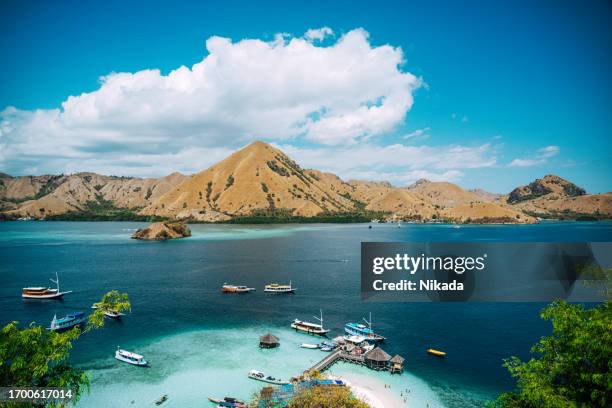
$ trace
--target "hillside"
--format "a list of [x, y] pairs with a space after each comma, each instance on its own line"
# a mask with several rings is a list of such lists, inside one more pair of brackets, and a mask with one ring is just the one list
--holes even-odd
[[201, 221], [227, 220], [232, 217], [245, 216], [260, 212], [275, 213], [282, 212], [297, 216], [310, 217], [325, 213], [344, 213], [357, 211], [356, 203], [341, 195], [332, 185], [343, 183], [338, 179], [330, 184], [329, 176], [323, 177], [315, 172], [307, 172], [279, 150], [263, 142], [254, 142], [211, 167], [193, 175], [176, 186], [142, 210], [141, 215], [153, 215], [181, 219], [193, 219]]
[[612, 193], [589, 195], [580, 187], [557, 176], [550, 175], [515, 189], [505, 197], [478, 189], [466, 190], [452, 183], [422, 180], [402, 189], [383, 181], [342, 180], [336, 175], [313, 169], [304, 169], [279, 150], [263, 142], [254, 142], [207, 169], [190, 176], [174, 173], [165, 177], [148, 179], [108, 176], [91, 173], [13, 177], [0, 172], [0, 217], [4, 219], [20, 218], [86, 220], [115, 220], [160, 218], [207, 222], [265, 222], [316, 221], [351, 222], [379, 218], [395, 220], [431, 221], [436, 220], [465, 223], [536, 223], [536, 217], [600, 219], [612, 217]]
[[547, 175], [541, 179], [537, 179], [529, 184], [515, 189], [507, 196], [506, 201], [514, 207], [532, 215], [544, 218], [577, 219], [584, 218], [603, 219], [612, 217], [612, 193], [596, 194], [587, 194], [585, 190], [562, 178], [554, 175]]

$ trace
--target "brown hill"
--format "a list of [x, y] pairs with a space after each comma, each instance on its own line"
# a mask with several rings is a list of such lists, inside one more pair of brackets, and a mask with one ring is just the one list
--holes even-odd
[[279, 150], [262, 142], [254, 142], [206, 170], [191, 176], [146, 207], [140, 214], [147, 215], [156, 215], [180, 219], [192, 219], [204, 221], [224, 219], [263, 211], [270, 213], [277, 211], [282, 211], [299, 216], [312, 216], [324, 213], [340, 213], [356, 211], [356, 204], [331, 186], [342, 185], [341, 181], [323, 173], [304, 170]]
[[89, 212], [102, 209], [121, 208], [131, 209], [144, 207], [149, 203], [162, 195], [179, 182], [183, 180], [186, 176], [176, 173], [157, 179], [146, 179], [104, 176], [93, 173], [78, 173], [70, 175], [58, 175], [11, 177], [0, 179], [5, 187], [5, 191], [0, 193], [0, 202], [4, 202], [4, 214], [9, 217], [27, 217], [40, 218], [68, 213]]
[[545, 218], [551, 218], [574, 219], [583, 217], [608, 218], [612, 217], [612, 193], [590, 195], [582, 188], [560, 177], [553, 175], [547, 175], [541, 179], [537, 179], [528, 185], [516, 188], [507, 196], [507, 201], [515, 208], [533, 215]]

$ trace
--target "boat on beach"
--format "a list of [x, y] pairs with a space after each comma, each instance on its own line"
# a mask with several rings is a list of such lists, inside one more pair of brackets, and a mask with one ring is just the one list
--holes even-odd
[[384, 342], [386, 338], [381, 335], [376, 333], [372, 329], [372, 323], [371, 312], [369, 320], [363, 319], [366, 324], [358, 323], [347, 323], [345, 326], [345, 331], [348, 335], [357, 336], [363, 336], [367, 340], [373, 342]]
[[246, 403], [236, 398], [230, 397], [224, 397], [223, 399], [212, 397], [208, 397], [209, 401], [214, 403], [217, 404], [217, 407], [226, 407], [245, 408], [247, 407]]
[[290, 383], [288, 381], [284, 381], [271, 376], [266, 376], [263, 372], [255, 370], [251, 370], [248, 374], [248, 377], [252, 379], [272, 384], [279, 385], [285, 385]]
[[255, 288], [251, 288], [243, 285], [234, 285], [225, 283], [220, 290], [224, 293], [248, 293], [256, 290]]
[[324, 329], [323, 324], [323, 319], [322, 310], [320, 310], [320, 317], [313, 316], [320, 323], [315, 323], [303, 321], [296, 319], [291, 323], [291, 327], [297, 331], [305, 332], [305, 333], [318, 335], [322, 336], [326, 336], [330, 330]]
[[298, 289], [292, 286], [292, 282], [290, 281], [289, 285], [283, 284], [274, 283], [266, 285], [265, 284], [264, 292], [273, 293], [293, 293]]
[[147, 366], [148, 362], [145, 360], [144, 356], [124, 350], [118, 348], [114, 355], [116, 359], [133, 365], [140, 366]]
[[44, 287], [26, 287], [22, 289], [22, 298], [31, 299], [61, 299], [64, 295], [73, 292], [71, 291], [61, 292], [60, 290], [59, 279], [56, 271], [56, 279], [54, 280], [50, 277], [50, 281], [56, 284], [56, 288]]
[[75, 313], [69, 314], [59, 319], [55, 314], [48, 330], [60, 332], [68, 330], [81, 324], [85, 321], [85, 314], [82, 312], [77, 312]]

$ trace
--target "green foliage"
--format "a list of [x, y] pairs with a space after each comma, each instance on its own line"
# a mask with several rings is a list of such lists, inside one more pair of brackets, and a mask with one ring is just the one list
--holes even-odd
[[381, 217], [381, 213], [367, 212], [343, 213], [324, 213], [309, 217], [293, 215], [291, 211], [286, 209], [275, 208], [274, 210], [257, 210], [246, 216], [237, 216], [226, 222], [228, 223], [239, 224], [270, 224], [293, 223], [363, 223], [368, 222], [372, 219]]
[[506, 359], [504, 365], [513, 377], [517, 379], [517, 391], [501, 394], [496, 401], [489, 403], [490, 407], [502, 408], [511, 407], [540, 407], [557, 408], [574, 407], [579, 408], [612, 406], [612, 376], [611, 372], [612, 340], [612, 309], [609, 300], [594, 307], [587, 308], [583, 305], [557, 301], [544, 308], [541, 313], [542, 319], [551, 321], [553, 328], [552, 335], [544, 337], [533, 346], [531, 350], [536, 356], [525, 362], [513, 357]]
[[289, 403], [288, 408], [368, 408], [369, 405], [355, 397], [351, 392], [350, 388], [344, 387], [316, 386], [299, 392]]
[[[86, 374], [82, 369], [71, 366], [69, 359], [73, 343], [84, 333], [104, 325], [104, 319], [103, 310], [130, 310], [130, 304], [127, 294], [122, 294], [116, 291], [111, 291], [105, 295], [99, 304], [104, 309], [98, 309], [89, 316], [87, 325], [84, 331], [77, 327], [62, 333], [55, 332], [34, 324], [22, 329], [18, 327], [18, 322], [12, 322], [2, 328], [0, 335], [0, 383], [4, 386], [57, 387], [68, 388], [72, 390], [76, 401], [89, 387], [89, 380]], [[25, 403], [12, 404], [5, 403], [4, 407], [32, 407], [41, 405]], [[55, 404], [47, 404], [47, 406], [60, 406]]]

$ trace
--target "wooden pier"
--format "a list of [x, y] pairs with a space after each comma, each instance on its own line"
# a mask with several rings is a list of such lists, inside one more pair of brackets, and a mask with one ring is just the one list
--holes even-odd
[[323, 372], [334, 364], [338, 361], [341, 360], [361, 365], [365, 365], [365, 359], [363, 355], [352, 355], [340, 349], [337, 349], [312, 366], [308, 371], [316, 371]]

